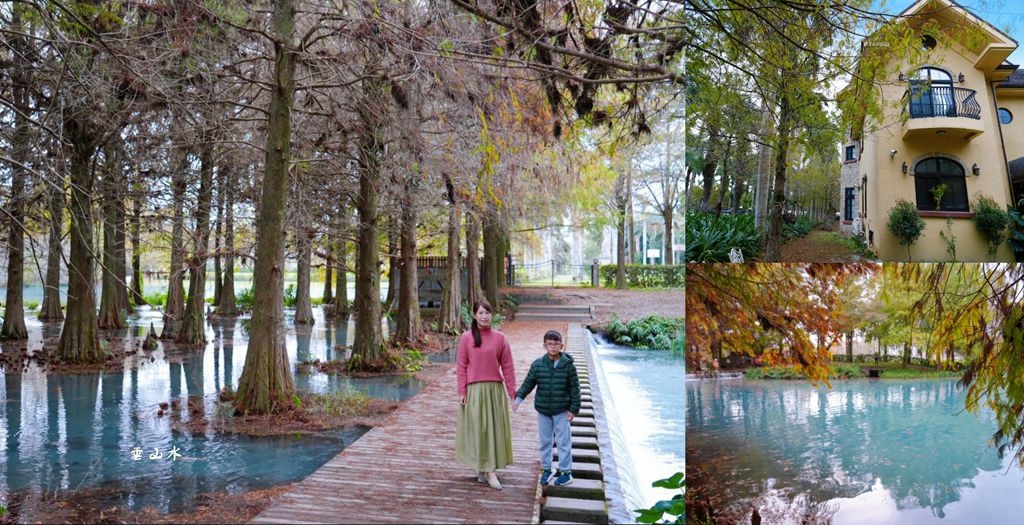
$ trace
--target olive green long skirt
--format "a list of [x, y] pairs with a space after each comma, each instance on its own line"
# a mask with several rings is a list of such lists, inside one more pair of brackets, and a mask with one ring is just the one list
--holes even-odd
[[478, 471], [490, 472], [513, 463], [508, 395], [502, 382], [476, 382], [468, 385], [465, 405], [459, 407], [456, 434], [456, 458], [459, 463]]

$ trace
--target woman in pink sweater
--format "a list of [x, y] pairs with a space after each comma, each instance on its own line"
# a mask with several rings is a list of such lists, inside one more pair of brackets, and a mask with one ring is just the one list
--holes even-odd
[[502, 488], [494, 470], [513, 464], [509, 410], [509, 401], [515, 397], [516, 380], [511, 350], [506, 335], [491, 327], [492, 307], [487, 301], [481, 299], [473, 305], [473, 318], [471, 330], [461, 335], [457, 357], [457, 375], [460, 406], [457, 422], [456, 453], [458, 462], [477, 471], [477, 481], [488, 485], [498, 491]]

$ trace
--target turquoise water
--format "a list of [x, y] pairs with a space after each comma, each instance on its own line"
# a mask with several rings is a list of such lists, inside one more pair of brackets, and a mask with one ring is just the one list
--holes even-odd
[[684, 419], [683, 406], [685, 361], [682, 354], [667, 351], [639, 350], [608, 343], [596, 337], [593, 349], [596, 355], [593, 376], [599, 378], [602, 398], [618, 480], [623, 495], [625, 511], [630, 522], [636, 518], [635, 509], [649, 507], [660, 500], [671, 498], [675, 492], [650, 486], [653, 482], [684, 470]]
[[955, 380], [854, 380], [833, 382], [833, 389], [816, 388], [804, 382], [723, 380], [687, 382], [687, 460], [693, 472], [688, 490], [713, 494], [721, 503], [717, 511], [738, 510], [747, 514], [754, 503], [768, 523], [800, 523], [799, 517], [809, 509], [820, 517], [831, 517], [833, 524], [923, 524], [1024, 523], [1024, 471], [988, 445], [995, 426], [989, 414], [975, 415], [964, 411], [964, 393], [957, 389]]
[[[149, 355], [130, 356], [123, 371], [112, 373], [46, 376], [35, 364], [23, 371], [0, 371], [0, 501], [31, 500], [42, 494], [105, 487], [104, 504], [118, 504], [137, 510], [149, 505], [166, 514], [193, 509], [197, 494], [215, 491], [237, 492], [281, 484], [304, 478], [363, 434], [366, 428], [345, 429], [312, 436], [249, 437], [225, 434], [180, 432], [171, 429], [169, 416], [157, 417], [159, 403], [173, 403], [167, 412], [180, 414], [182, 422], [217, 410], [215, 395], [222, 387], [236, 388], [245, 362], [247, 335], [241, 321], [211, 321], [207, 327], [208, 344], [203, 351], [191, 351], [162, 345]], [[351, 343], [354, 328], [350, 319], [327, 323], [315, 308], [316, 325], [296, 330], [289, 316], [286, 321], [288, 354], [291, 362], [344, 357], [345, 349], [335, 346]], [[329, 392], [350, 389], [381, 399], [400, 400], [415, 394], [422, 388], [419, 380], [397, 377], [359, 379], [296, 372], [293, 377], [299, 391]], [[29, 317], [30, 349], [55, 343], [61, 323], [42, 323]], [[161, 312], [145, 310], [129, 318], [130, 328], [109, 335], [138, 337], [153, 323], [159, 333]], [[12, 351], [22, 345], [0, 342], [0, 351]], [[111, 338], [111, 345], [136, 344], [124, 339]], [[170, 459], [171, 448], [176, 448], [181, 457]], [[136, 447], [142, 453], [138, 460], [131, 456]], [[163, 459], [149, 459], [154, 452], [161, 452]]]

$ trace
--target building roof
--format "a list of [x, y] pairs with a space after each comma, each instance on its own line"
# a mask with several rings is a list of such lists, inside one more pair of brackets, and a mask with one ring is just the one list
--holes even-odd
[[1024, 88], [1024, 68], [1019, 68], [1011, 74], [1005, 81], [997, 85], [997, 88]]

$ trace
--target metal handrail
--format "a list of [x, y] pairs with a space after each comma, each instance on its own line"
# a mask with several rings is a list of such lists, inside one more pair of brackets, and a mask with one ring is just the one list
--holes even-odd
[[981, 108], [976, 99], [977, 91], [964, 88], [955, 88], [948, 86], [942, 86], [918, 84], [911, 84], [903, 96], [907, 103], [904, 110], [912, 118], [953, 117], [961, 117], [981, 120]]

